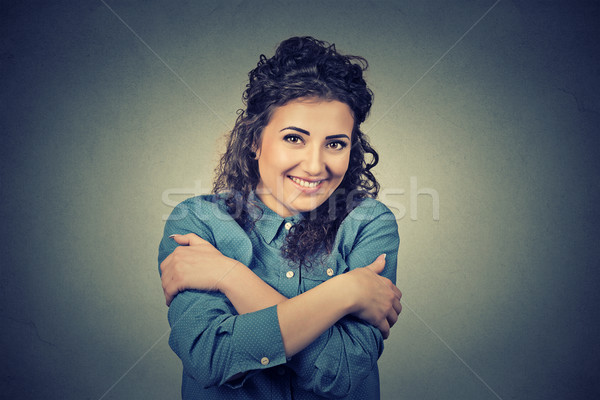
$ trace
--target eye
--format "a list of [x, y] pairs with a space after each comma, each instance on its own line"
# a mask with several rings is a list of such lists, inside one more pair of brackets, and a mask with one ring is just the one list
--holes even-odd
[[289, 134], [284, 136], [283, 140], [289, 143], [294, 144], [299, 144], [303, 142], [303, 139], [298, 135], [293, 134]]
[[327, 143], [327, 147], [333, 150], [337, 150], [338, 151], [342, 150], [347, 147], [348, 144], [344, 141], [334, 141]]

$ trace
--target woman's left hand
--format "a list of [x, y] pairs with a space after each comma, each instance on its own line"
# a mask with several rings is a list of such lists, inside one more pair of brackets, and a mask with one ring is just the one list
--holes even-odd
[[193, 233], [183, 235], [176, 235], [172, 237], [179, 245], [161, 264], [161, 282], [168, 307], [176, 294], [187, 289], [194, 289], [212, 291], [220, 291], [219, 284], [227, 273], [239, 262], [225, 256], [211, 244]]

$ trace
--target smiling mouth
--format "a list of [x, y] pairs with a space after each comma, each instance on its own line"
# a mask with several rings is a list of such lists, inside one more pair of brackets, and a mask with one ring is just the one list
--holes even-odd
[[296, 177], [290, 176], [289, 177], [290, 179], [297, 184], [302, 187], [307, 188], [315, 188], [321, 184], [324, 180], [312, 181], [307, 181]]

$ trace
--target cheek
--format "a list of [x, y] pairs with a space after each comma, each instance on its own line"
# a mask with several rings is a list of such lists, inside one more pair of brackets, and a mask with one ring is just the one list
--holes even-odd
[[291, 162], [291, 154], [285, 151], [285, 149], [272, 143], [264, 143], [261, 149], [259, 160], [259, 168], [261, 175], [265, 174], [273, 177], [282, 174]]
[[347, 171], [348, 170], [349, 162], [349, 156], [345, 157], [341, 157], [333, 162], [335, 163], [330, 164], [331, 170], [336, 176], [343, 177]]

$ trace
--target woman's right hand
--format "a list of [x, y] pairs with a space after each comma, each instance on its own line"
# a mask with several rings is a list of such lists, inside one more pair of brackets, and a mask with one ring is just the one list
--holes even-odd
[[388, 279], [378, 274], [384, 270], [385, 264], [385, 255], [381, 255], [371, 264], [365, 267], [355, 269], [345, 274], [349, 279], [351, 286], [349, 292], [353, 294], [354, 300], [350, 314], [355, 316], [363, 320], [379, 329], [386, 340], [389, 335], [391, 327], [395, 324], [402, 309], [400, 301], [402, 294], [398, 288]]
[[237, 261], [225, 256], [209, 242], [192, 233], [184, 235], [173, 235], [172, 239], [180, 245], [161, 263], [161, 280], [167, 306], [169, 306], [174, 297], [180, 292], [189, 289], [194, 289], [210, 291], [220, 291], [223, 280], [232, 269], [239, 265]]

